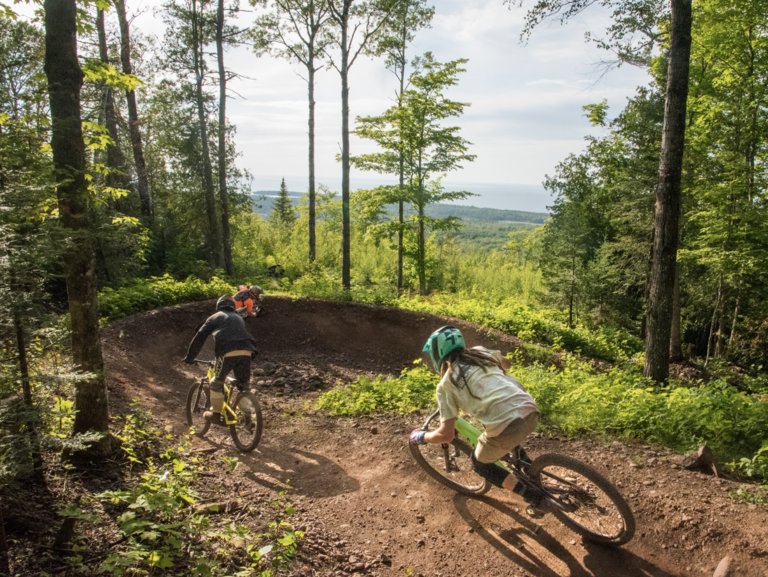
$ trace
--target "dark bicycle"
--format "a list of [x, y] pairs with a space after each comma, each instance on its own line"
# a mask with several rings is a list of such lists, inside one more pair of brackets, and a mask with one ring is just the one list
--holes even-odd
[[[541, 509], [551, 511], [564, 524], [593, 542], [616, 546], [622, 545], [630, 541], [635, 531], [635, 519], [630, 507], [615, 486], [592, 467], [572, 457], [554, 453], [543, 454], [530, 462], [524, 461], [515, 453], [511, 453], [497, 463], [507, 469], [527, 488], [535, 488], [543, 494]], [[451, 443], [417, 445], [411, 441], [409, 448], [415, 460], [430, 476], [454, 490], [467, 495], [482, 495], [491, 488], [491, 484], [473, 470], [471, 459], [480, 431], [465, 419], [458, 418], [456, 422], [456, 436]], [[439, 426], [439, 411], [435, 410], [420, 428], [430, 432]]]

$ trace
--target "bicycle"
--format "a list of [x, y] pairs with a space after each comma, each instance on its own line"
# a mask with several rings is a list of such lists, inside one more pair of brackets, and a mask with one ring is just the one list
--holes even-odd
[[[545, 511], [550, 510], [565, 525], [579, 533], [589, 541], [618, 547], [630, 541], [635, 531], [635, 519], [630, 507], [615, 486], [591, 466], [569, 456], [554, 453], [542, 454], [530, 462], [521, 460], [519, 452], [512, 452], [497, 463], [508, 470], [528, 489], [538, 490], [543, 496], [540, 507]], [[409, 441], [409, 448], [415, 460], [431, 477], [462, 494], [480, 496], [492, 488], [490, 483], [474, 471], [471, 459], [480, 431], [461, 416], [456, 421], [456, 436], [451, 443], [418, 445]], [[429, 431], [439, 427], [439, 410], [435, 410], [425, 421], [420, 430]]]
[[[263, 419], [260, 405], [255, 395], [248, 391], [242, 391], [238, 388], [236, 379], [230, 376], [226, 378], [223, 386], [224, 392], [224, 400], [220, 414], [222, 425], [227, 426], [235, 446], [242, 452], [249, 452], [256, 448], [261, 438], [263, 427]], [[211, 425], [211, 421], [204, 417], [204, 412], [211, 410], [210, 383], [215, 374], [215, 361], [195, 359], [195, 363], [208, 365], [207, 374], [191, 386], [187, 395], [186, 406], [186, 416], [187, 424], [195, 428], [195, 433], [201, 437], [205, 436]]]

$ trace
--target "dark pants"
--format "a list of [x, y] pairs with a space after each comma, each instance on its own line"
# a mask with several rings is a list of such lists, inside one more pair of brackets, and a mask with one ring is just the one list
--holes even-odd
[[246, 389], [250, 381], [251, 371], [251, 357], [248, 355], [240, 355], [242, 356], [219, 357], [216, 362], [216, 368], [214, 380], [211, 384], [212, 390], [220, 390], [227, 375], [232, 372], [237, 381], [237, 385], [240, 390]]

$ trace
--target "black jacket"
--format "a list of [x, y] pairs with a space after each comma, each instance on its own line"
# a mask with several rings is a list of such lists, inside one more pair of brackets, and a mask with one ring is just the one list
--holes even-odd
[[190, 361], [194, 359], [200, 351], [209, 335], [213, 334], [215, 356], [220, 357], [229, 352], [236, 350], [245, 350], [256, 351], [256, 341], [247, 329], [243, 318], [232, 309], [218, 311], [206, 319], [199, 329], [189, 345], [187, 353], [186, 360]]

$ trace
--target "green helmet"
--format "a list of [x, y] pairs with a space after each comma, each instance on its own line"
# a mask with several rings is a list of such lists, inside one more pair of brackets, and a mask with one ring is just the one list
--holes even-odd
[[466, 348], [465, 340], [460, 330], [454, 326], [446, 325], [435, 330], [428, 338], [423, 347], [422, 352], [427, 352], [435, 370], [439, 372], [441, 364], [450, 353], [458, 350], [462, 350]]

